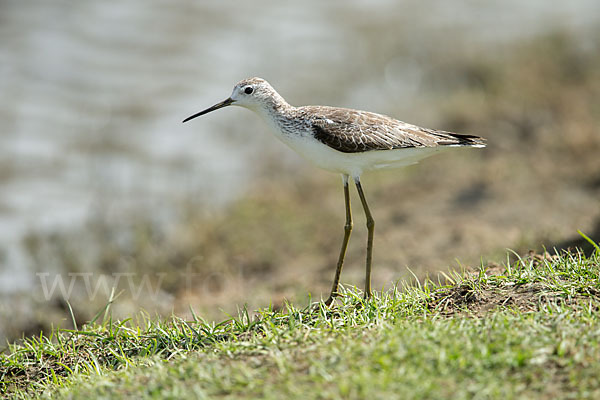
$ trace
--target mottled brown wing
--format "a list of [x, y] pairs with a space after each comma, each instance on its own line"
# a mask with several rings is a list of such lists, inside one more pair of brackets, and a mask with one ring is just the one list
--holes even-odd
[[396, 120], [383, 115], [357, 110], [317, 106], [302, 107], [307, 115], [311, 115], [311, 124], [315, 138], [335, 150], [346, 153], [364, 152], [374, 150], [386, 150], [403, 148], [449, 146], [483, 146], [485, 140], [476, 136], [459, 134], [423, 128]]

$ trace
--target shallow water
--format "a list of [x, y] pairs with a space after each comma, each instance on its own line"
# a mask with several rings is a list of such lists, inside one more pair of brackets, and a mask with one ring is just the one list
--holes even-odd
[[[346, 2], [344, 8], [316, 0], [300, 3], [212, 1], [208, 2], [128, 0], [120, 3], [29, 0], [11, 0], [0, 3], [0, 230], [0, 247], [5, 248], [0, 267], [0, 290], [5, 294], [29, 287], [28, 261], [19, 244], [26, 232], [61, 229], [81, 225], [92, 215], [100, 213], [115, 221], [134, 212], [147, 212], [166, 223], [177, 211], [177, 205], [190, 200], [217, 207], [239, 195], [256, 174], [263, 154], [297, 159], [269, 138], [261, 122], [245, 111], [227, 110], [182, 126], [181, 119], [228, 96], [235, 81], [255, 74], [269, 79], [293, 103], [317, 102], [391, 112], [389, 104], [393, 100], [395, 116], [411, 108], [411, 98], [420, 92], [419, 77], [427, 51], [445, 50], [457, 43], [479, 49], [531, 36], [555, 26], [584, 33], [599, 20], [597, 1], [558, 2], [549, 7], [547, 1], [509, 1], [440, 3], [411, 1]], [[398, 41], [398, 54], [377, 54], [377, 42]], [[419, 111], [425, 120], [429, 111]]]

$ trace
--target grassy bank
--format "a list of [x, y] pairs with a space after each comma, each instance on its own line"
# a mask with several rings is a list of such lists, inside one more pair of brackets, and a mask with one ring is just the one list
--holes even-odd
[[152, 398], [202, 396], [230, 398], [306, 398], [355, 398], [400, 396], [404, 398], [501, 398], [527, 397], [597, 398], [600, 394], [600, 333], [598, 308], [600, 304], [600, 250], [590, 256], [577, 252], [548, 255], [531, 254], [505, 266], [491, 265], [478, 271], [466, 271], [449, 276], [447, 285], [432, 283], [404, 285], [378, 294], [371, 301], [363, 302], [359, 289], [346, 289], [334, 308], [328, 309], [319, 304], [300, 310], [289, 304], [281, 310], [263, 309], [255, 316], [244, 310], [239, 316], [217, 324], [204, 322], [199, 316], [187, 322], [174, 316], [167, 321], [141, 317], [138, 321], [111, 321], [109, 309], [93, 323], [75, 330], [55, 331], [53, 335], [28, 339], [10, 347], [0, 359], [3, 394], [24, 398], [34, 395], [66, 397], [139, 397]]
[[[398, 25], [396, 20], [384, 24], [372, 22], [373, 47], [365, 48], [367, 64], [358, 69], [345, 69], [336, 82], [319, 82], [320, 73], [307, 73], [307, 78], [280, 90], [295, 104], [326, 104], [378, 111], [420, 125], [487, 137], [489, 147], [475, 151], [456, 151], [433, 157], [414, 167], [364, 175], [363, 184], [376, 221], [373, 279], [374, 287], [389, 286], [391, 281], [411, 279], [407, 267], [420, 278], [456, 267], [456, 256], [463, 265], [478, 265], [482, 254], [489, 260], [501, 259], [507, 246], [522, 254], [531, 249], [577, 246], [575, 229], [584, 229], [594, 240], [600, 241], [600, 136], [597, 128], [600, 124], [600, 31], [591, 32], [584, 40], [563, 30], [553, 31], [528, 40], [478, 49], [470, 39], [461, 46], [425, 46], [413, 66], [422, 76], [412, 95], [389, 85], [383, 73], [391, 65], [385, 55], [401, 60], [406, 54], [398, 36], [390, 35]], [[189, 304], [208, 320], [222, 320], [221, 309], [235, 315], [238, 304], [247, 303], [252, 310], [270, 303], [280, 306], [286, 298], [298, 306], [306, 304], [306, 293], [310, 291], [315, 299], [328, 295], [343, 233], [344, 217], [343, 195], [339, 177], [312, 167], [275, 142], [260, 119], [240, 111], [231, 113], [231, 121], [213, 132], [198, 133], [200, 138], [231, 136], [231, 157], [242, 143], [253, 143], [260, 148], [251, 164], [256, 173], [232, 203], [210, 202], [174, 189], [180, 201], [150, 197], [162, 211], [140, 207], [122, 215], [111, 210], [121, 202], [110, 197], [91, 206], [87, 222], [49, 231], [33, 226], [22, 244], [26, 265], [12, 265], [11, 269], [21, 270], [31, 285], [3, 298], [0, 310], [0, 343], [49, 331], [52, 325], [73, 328], [64, 321], [68, 300], [79, 325], [91, 319], [106, 302], [112, 287], [124, 292], [111, 310], [115, 318], [125, 318], [141, 308], [167, 318], [172, 311], [186, 318]], [[343, 277], [345, 282], [357, 284], [363, 280], [366, 236], [365, 220], [355, 190], [351, 192], [355, 221]], [[102, 145], [118, 150], [122, 138], [109, 123], [105, 130], [88, 136], [95, 144], [98, 137], [119, 139]], [[191, 187], [204, 192], [204, 161], [196, 159]], [[60, 279], [70, 291], [45, 295], [45, 288]], [[117, 152], [125, 160], [138, 160], [139, 153]], [[152, 167], [171, 177], [178, 174], [157, 164]], [[359, 92], [347, 82], [360, 82], [365, 87]], [[240, 128], [245, 116], [254, 124]], [[131, 150], [140, 151], [138, 143], [131, 142]], [[402, 68], [391, 75], [406, 76]], [[139, 178], [140, 185], [154, 181]]]

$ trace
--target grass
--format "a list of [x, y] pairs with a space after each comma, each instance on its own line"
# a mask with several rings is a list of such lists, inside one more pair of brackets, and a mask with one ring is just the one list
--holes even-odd
[[244, 308], [236, 318], [230, 318], [219, 324], [208, 323], [196, 316], [188, 322], [175, 316], [166, 321], [142, 316], [140, 320], [112, 321], [108, 304], [102, 324], [96, 321], [75, 330], [55, 330], [51, 335], [27, 338], [18, 344], [12, 344], [0, 358], [0, 381], [3, 394], [14, 398], [47, 397], [69, 398], [92, 397], [178, 398], [193, 397], [246, 398], [391, 398], [598, 398], [600, 394], [600, 250], [588, 256], [579, 251], [554, 254], [530, 254], [504, 266], [491, 265], [474, 272], [453, 273], [444, 285], [428, 281], [423, 284], [405, 284], [377, 294], [370, 301], [364, 301], [358, 288], [345, 288], [335, 307], [330, 310], [319, 303], [301, 310], [288, 303], [282, 310], [262, 309], [253, 316]]
[[[434, 47], [413, 54], [392, 33], [399, 25], [396, 20], [371, 22], [366, 36], [377, 39], [365, 47], [368, 63], [335, 76], [337, 81], [309, 85], [320, 73], [281, 89], [296, 104], [316, 103], [367, 108], [424, 126], [484, 136], [488, 139], [489, 148], [438, 155], [410, 168], [365, 175], [363, 183], [376, 221], [374, 286], [381, 287], [392, 279], [408, 279], [406, 265], [421, 279], [431, 272], [448, 269], [457, 255], [466, 265], [477, 265], [482, 254], [491, 259], [501, 258], [507, 246], [521, 253], [545, 243], [550, 249], [580, 245], [572, 241], [575, 228], [585, 229], [596, 241], [600, 240], [600, 134], [600, 31], [591, 32], [583, 42], [580, 36], [560, 30], [497, 47], [476, 49], [473, 40], [459, 41], [448, 51]], [[31, 287], [5, 298], [0, 309], [0, 344], [49, 329], [63, 321], [68, 300], [80, 326], [105, 305], [111, 286], [125, 291], [111, 308], [113, 317], [122, 319], [141, 308], [162, 316], [186, 315], [189, 303], [206, 319], [222, 320], [222, 309], [235, 316], [237, 305], [246, 303], [253, 310], [270, 302], [279, 307], [287, 297], [298, 306], [310, 290], [316, 298], [327, 294], [340, 245], [344, 222], [343, 196], [339, 178], [294, 160], [293, 151], [268, 145], [271, 141], [262, 122], [248, 114], [257, 129], [255, 139], [266, 146], [250, 163], [257, 176], [235, 202], [219, 205], [191, 194], [183, 203], [164, 204], [164, 213], [141, 207], [119, 216], [111, 211], [113, 199], [95, 202], [86, 225], [50, 231], [34, 229], [23, 242]], [[349, 243], [344, 281], [355, 284], [362, 282], [366, 233], [360, 201], [353, 189], [355, 228]], [[406, 66], [422, 68], [419, 87], [413, 95], [402, 93], [373, 71], [404, 75], [393, 66], [407, 53], [416, 60]], [[61, 275], [69, 288], [69, 274], [89, 275], [92, 288], [107, 288], [91, 299], [85, 279], [75, 278], [71, 295], [44, 296], [41, 275], [48, 274], [48, 282]], [[218, 133], [244, 142], [249, 138], [233, 111], [231, 120]], [[378, 96], [356, 96], [355, 87], [345, 83], [361, 80], [369, 92]], [[146, 277], [153, 288], [136, 297], [129, 286], [141, 287]], [[117, 285], [115, 275], [133, 273]], [[111, 123], [105, 137], [114, 137]], [[408, 95], [410, 106], [400, 99]]]

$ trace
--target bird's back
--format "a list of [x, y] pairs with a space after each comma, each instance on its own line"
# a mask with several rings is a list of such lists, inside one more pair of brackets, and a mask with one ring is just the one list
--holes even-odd
[[425, 128], [403, 122], [384, 115], [370, 112], [343, 108], [324, 106], [305, 106], [296, 108], [297, 116], [309, 122], [315, 138], [324, 144], [340, 152], [349, 153], [407, 148], [451, 146], [485, 147], [485, 139], [477, 136], [461, 134]]

